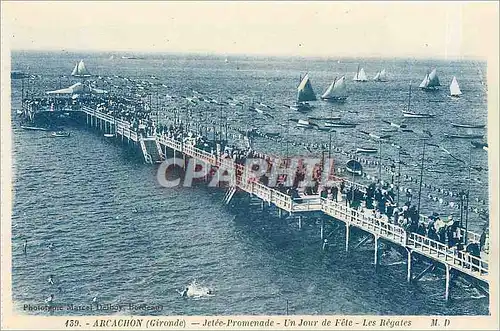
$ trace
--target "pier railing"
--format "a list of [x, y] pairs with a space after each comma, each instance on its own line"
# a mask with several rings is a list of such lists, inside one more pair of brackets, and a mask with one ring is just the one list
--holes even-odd
[[[255, 178], [250, 176], [251, 171], [247, 171], [243, 165], [238, 164], [230, 158], [222, 158], [170, 137], [163, 135], [157, 135], [156, 138], [159, 143], [186, 155], [203, 161], [210, 165], [225, 169], [234, 174], [236, 181], [235, 185], [241, 189], [285, 211], [292, 212], [321, 211], [328, 215], [344, 222], [349, 226], [354, 226], [387, 240], [396, 243], [430, 258], [439, 261], [474, 277], [488, 281], [488, 262], [467, 252], [459, 251], [455, 248], [451, 248], [444, 244], [415, 233], [408, 233], [401, 226], [389, 223], [386, 219], [374, 217], [358, 210], [337, 202], [316, 196], [306, 196], [294, 199], [288, 195], [260, 183]], [[130, 129], [131, 124], [126, 121], [120, 120], [87, 107], [83, 107], [86, 113], [108, 122], [115, 123], [117, 132], [137, 141], [139, 136], [136, 131]], [[470, 240], [479, 242], [480, 235], [469, 231], [467, 236]], [[366, 189], [364, 185], [344, 180], [348, 185], [352, 185], [362, 190]]]
[[350, 225], [354, 225], [363, 230], [416, 251], [423, 255], [448, 264], [465, 273], [487, 281], [486, 276], [488, 273], [488, 261], [472, 255], [467, 252], [458, 250], [456, 247], [449, 247], [445, 244], [428, 238], [419, 234], [406, 232], [402, 227], [389, 223], [383, 219], [368, 216], [362, 212], [334, 201], [322, 198], [322, 211], [335, 218], [343, 221]]

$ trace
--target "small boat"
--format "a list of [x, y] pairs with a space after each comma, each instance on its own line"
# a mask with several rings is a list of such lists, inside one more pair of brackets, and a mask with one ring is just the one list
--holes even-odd
[[57, 131], [52, 133], [52, 137], [68, 137], [70, 136], [70, 132], [64, 131]]
[[462, 93], [460, 89], [457, 81], [455, 76], [454, 76], [451, 83], [449, 89], [450, 87], [450, 96], [453, 97], [460, 97], [460, 96]]
[[390, 133], [399, 131], [398, 129], [394, 128], [395, 129], [387, 128], [382, 128], [381, 131], [384, 132]]
[[399, 129], [404, 128], [408, 127], [407, 126], [406, 124], [401, 124], [390, 122], [391, 121], [382, 120], [382, 122], [383, 122], [390, 125], [390, 126], [395, 127]]
[[463, 124], [453, 123], [451, 124], [453, 127], [464, 128], [473, 128], [478, 129], [483, 128], [487, 125], [481, 124]]
[[449, 134], [445, 133], [444, 135], [446, 138], [450, 138], [469, 139], [481, 139], [485, 136], [481, 134]]
[[38, 131], [51, 131], [51, 129], [42, 127], [31, 126], [27, 125], [21, 125], [21, 128], [25, 130]]
[[358, 64], [358, 69], [353, 79], [354, 81], [361, 82], [366, 82], [368, 81], [367, 77], [363, 68], [360, 69]]
[[29, 76], [25, 73], [18, 71], [12, 71], [11, 74], [11, 79], [23, 79], [28, 77]]
[[437, 75], [437, 71], [435, 67], [429, 74], [428, 72], [419, 86], [422, 90], [428, 91], [437, 90], [440, 85], [439, 79]]
[[322, 100], [332, 102], [345, 102], [347, 98], [347, 90], [344, 76], [341, 77], [338, 81], [336, 76], [334, 80], [323, 94], [321, 97]]
[[431, 118], [435, 117], [435, 115], [427, 113], [418, 113], [410, 111], [411, 99], [411, 84], [410, 82], [409, 89], [409, 93], [407, 110], [405, 111], [404, 109], [402, 112], [404, 117], [413, 118]]
[[325, 122], [325, 127], [329, 128], [336, 127], [353, 128], [357, 126], [359, 124], [355, 123], [339, 122]]
[[365, 148], [361, 147], [356, 149], [356, 153], [377, 153], [378, 151], [378, 149], [374, 148]]
[[299, 119], [297, 122], [297, 127], [302, 128], [308, 128], [317, 127], [318, 125], [305, 120], [303, 120]]
[[105, 132], [104, 137], [108, 138], [115, 137], [115, 134], [110, 133], [106, 133]]
[[346, 168], [347, 172], [348, 172], [355, 175], [362, 175], [362, 166], [358, 161], [354, 160], [349, 160], [346, 165]]
[[413, 118], [431, 118], [435, 117], [435, 115], [426, 113], [418, 113], [406, 111], [403, 111], [403, 115], [404, 117]]
[[487, 149], [488, 145], [487, 143], [486, 143], [474, 141], [471, 141], [472, 146], [474, 146], [476, 148], [482, 148], [486, 147]]
[[339, 120], [342, 118], [339, 116], [336, 116], [332, 117], [308, 117], [309, 120], [316, 120], [333, 121]]
[[312, 110], [314, 108], [307, 102], [297, 102], [297, 103], [291, 106], [290, 108], [293, 110], [295, 110], [301, 112], [308, 112]]

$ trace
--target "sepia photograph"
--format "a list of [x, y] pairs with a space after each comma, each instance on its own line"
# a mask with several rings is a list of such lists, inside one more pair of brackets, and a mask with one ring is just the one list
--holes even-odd
[[498, 2], [195, 2], [18, 2], [2, 2], [2, 327], [69, 329], [331, 329], [498, 328]]

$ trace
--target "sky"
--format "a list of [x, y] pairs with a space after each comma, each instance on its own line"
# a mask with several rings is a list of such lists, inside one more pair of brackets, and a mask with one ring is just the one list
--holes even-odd
[[173, 52], [264, 55], [412, 57], [456, 58], [483, 57], [490, 53], [493, 45], [498, 45], [498, 4], [494, 2], [485, 3], [449, 2], [434, 3], [426, 2], [384, 3], [362, 2], [196, 2], [71, 2], [2, 2], [3, 30], [2, 34], [13, 50], [60, 50], [130, 52]]

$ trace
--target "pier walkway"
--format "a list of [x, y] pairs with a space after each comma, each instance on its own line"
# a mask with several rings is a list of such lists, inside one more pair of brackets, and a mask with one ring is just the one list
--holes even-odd
[[[446, 279], [445, 299], [448, 300], [452, 269], [458, 271], [484, 283], [489, 284], [488, 261], [474, 256], [468, 253], [421, 235], [405, 231], [402, 227], [390, 223], [383, 219], [367, 215], [365, 211], [351, 208], [342, 203], [322, 198], [317, 195], [293, 199], [289, 196], [277, 190], [257, 182], [252, 178], [248, 177], [249, 172], [245, 171], [245, 167], [236, 163], [231, 159], [221, 159], [209, 153], [168, 137], [159, 135], [151, 137], [144, 137], [131, 129], [131, 123], [113, 117], [88, 107], [82, 107], [82, 111], [87, 115], [87, 124], [99, 128], [105, 132], [113, 132], [118, 137], [141, 144], [146, 162], [152, 163], [152, 156], [144, 145], [145, 140], [149, 141], [154, 140], [158, 147], [157, 154], [162, 160], [165, 156], [168, 148], [181, 155], [193, 158], [205, 164], [222, 169], [235, 174], [236, 182], [225, 197], [229, 199], [235, 194], [236, 188], [260, 199], [263, 203], [276, 206], [281, 218], [283, 211], [297, 216], [300, 224], [304, 213], [313, 212], [321, 212], [345, 224], [345, 250], [349, 250], [350, 228], [355, 227], [373, 235], [375, 244], [374, 263], [376, 267], [380, 261], [379, 246], [380, 239], [405, 248], [407, 252], [407, 282], [419, 279], [423, 273], [413, 278], [412, 263], [412, 255], [416, 253], [426, 257], [432, 261], [441, 263], [445, 267]], [[467, 236], [469, 242], [478, 242], [480, 236], [475, 233], [468, 231]], [[360, 185], [344, 180], [347, 185]], [[322, 221], [321, 228], [322, 238], [324, 234]]]

